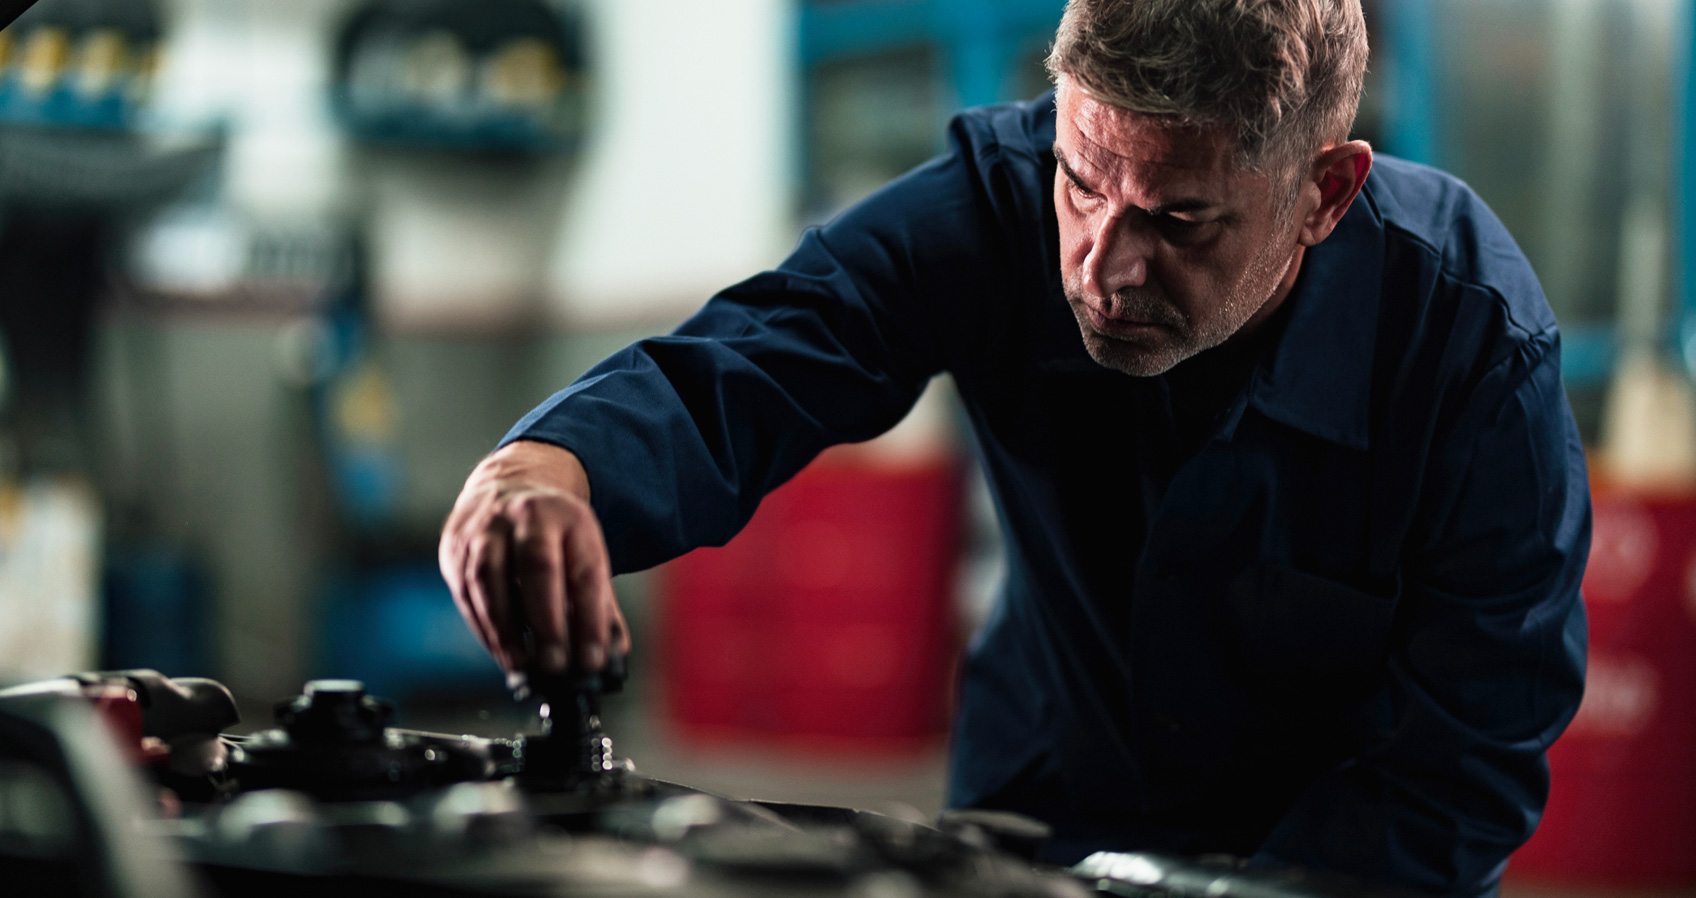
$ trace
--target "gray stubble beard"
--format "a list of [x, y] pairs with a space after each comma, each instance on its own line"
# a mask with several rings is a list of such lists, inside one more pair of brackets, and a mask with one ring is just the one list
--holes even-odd
[[[1159, 347], [1138, 347], [1131, 342], [1110, 337], [1093, 330], [1082, 310], [1084, 303], [1079, 274], [1064, 280], [1063, 287], [1066, 298], [1077, 320], [1086, 352], [1099, 364], [1134, 377], [1151, 377], [1163, 374], [1185, 360], [1223, 343], [1237, 333], [1272, 296], [1290, 263], [1286, 257], [1281, 266], [1274, 258], [1263, 256], [1252, 263], [1245, 279], [1268, 284], [1264, 289], [1254, 290], [1262, 296], [1245, 310], [1248, 302], [1241, 296], [1226, 299], [1229, 314], [1219, 320], [1233, 323], [1217, 332], [1198, 332], [1193, 321], [1163, 297], [1156, 298], [1148, 295], [1132, 300], [1131, 305], [1141, 317], [1161, 323], [1164, 333], [1173, 334], [1177, 339]], [[1279, 243], [1267, 243], [1268, 256], [1272, 247]]]

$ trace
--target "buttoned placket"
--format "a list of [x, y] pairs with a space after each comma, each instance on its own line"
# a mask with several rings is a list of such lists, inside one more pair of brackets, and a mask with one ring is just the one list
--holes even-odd
[[[1163, 610], [1192, 599], [1193, 582], [1210, 571], [1212, 559], [1202, 557], [1207, 546], [1216, 544], [1220, 526], [1230, 526], [1231, 518], [1227, 504], [1236, 475], [1233, 442], [1253, 389], [1263, 376], [1266, 361], [1263, 357], [1215, 420], [1210, 433], [1190, 455], [1179, 462], [1148, 525], [1143, 548], [1133, 580], [1133, 598], [1126, 643], [1130, 650], [1132, 717], [1141, 726], [1152, 726], [1154, 739], [1181, 738], [1186, 729], [1184, 710], [1151, 704], [1149, 690], [1138, 682], [1138, 671], [1160, 667], [1146, 657], [1151, 647], [1164, 641], [1157, 631]], [[1184, 451], [1174, 429], [1168, 448], [1180, 454]], [[1170, 418], [1170, 389], [1162, 382]]]

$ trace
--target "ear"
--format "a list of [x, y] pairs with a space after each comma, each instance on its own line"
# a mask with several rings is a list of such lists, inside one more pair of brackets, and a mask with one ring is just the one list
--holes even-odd
[[1315, 246], [1326, 239], [1344, 215], [1363, 186], [1372, 165], [1373, 153], [1367, 142], [1355, 140], [1343, 143], [1328, 149], [1315, 160], [1302, 191], [1311, 198], [1313, 187], [1317, 186], [1317, 204], [1308, 209], [1302, 220], [1298, 240], [1304, 246]]

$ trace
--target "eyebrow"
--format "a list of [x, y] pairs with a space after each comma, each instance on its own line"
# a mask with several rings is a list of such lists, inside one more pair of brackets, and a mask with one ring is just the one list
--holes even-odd
[[[1201, 198], [1179, 198], [1148, 209], [1132, 206], [1152, 217], [1201, 211], [1213, 208], [1220, 204]], [[1094, 191], [1088, 187], [1065, 158], [1061, 150], [1056, 145], [1053, 149], [1053, 154], [1062, 172], [1081, 188]]]

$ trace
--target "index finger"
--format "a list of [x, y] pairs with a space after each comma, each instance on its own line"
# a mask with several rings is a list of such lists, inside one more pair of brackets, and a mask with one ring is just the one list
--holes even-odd
[[617, 615], [616, 597], [611, 583], [610, 564], [598, 523], [591, 518], [565, 535], [564, 545], [568, 602], [579, 658], [584, 669], [597, 670], [603, 666], [611, 636], [612, 622]]
[[534, 641], [532, 658], [547, 672], [563, 672], [568, 664], [565, 580], [566, 570], [561, 534], [556, 528], [541, 526], [529, 520], [517, 522], [514, 528], [515, 587]]

